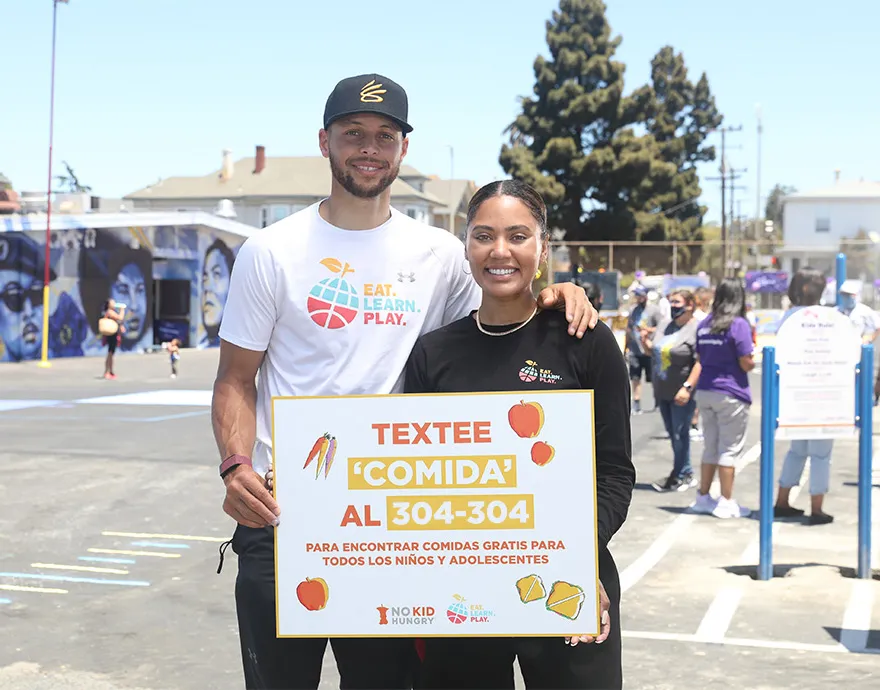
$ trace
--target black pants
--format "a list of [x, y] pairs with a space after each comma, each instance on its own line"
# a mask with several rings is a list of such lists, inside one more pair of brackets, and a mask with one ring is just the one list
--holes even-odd
[[[233, 537], [232, 548], [238, 556], [239, 566], [235, 594], [246, 689], [251, 690], [291, 690], [314, 689], [319, 685], [327, 638], [276, 638], [274, 539], [272, 528], [254, 529], [239, 525]], [[341, 679], [341, 690], [394, 690], [411, 688], [417, 659], [414, 642], [408, 638], [333, 638], [331, 644]]]
[[418, 688], [426, 690], [512, 690], [514, 686], [513, 661], [518, 659], [527, 690], [573, 689], [586, 690], [620, 690], [622, 686], [621, 641], [619, 608], [620, 586], [616, 567], [608, 549], [600, 549], [600, 578], [610, 599], [611, 633], [601, 645], [580, 643], [574, 647], [566, 644], [563, 637], [519, 638], [429, 638], [425, 640], [425, 656], [419, 672]]

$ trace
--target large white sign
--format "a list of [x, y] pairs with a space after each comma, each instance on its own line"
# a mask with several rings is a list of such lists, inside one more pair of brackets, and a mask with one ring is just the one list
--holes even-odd
[[276, 530], [277, 630], [278, 637], [343, 636], [562, 636], [599, 633], [593, 398], [592, 391], [557, 391], [536, 393], [359, 396], [273, 399], [274, 490], [281, 509], [281, 524]]
[[845, 438], [855, 436], [855, 368], [860, 358], [860, 338], [847, 316], [833, 308], [816, 306], [800, 309], [787, 318], [779, 329], [776, 340], [777, 362], [780, 370], [779, 387], [779, 417], [777, 437], [783, 439]]

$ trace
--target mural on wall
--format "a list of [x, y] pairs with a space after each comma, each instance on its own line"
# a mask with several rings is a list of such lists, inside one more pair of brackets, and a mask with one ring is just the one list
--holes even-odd
[[[43, 306], [44, 252], [43, 232], [0, 232], [0, 362], [31, 360], [41, 357], [43, 308], [49, 308], [49, 353], [52, 358], [104, 354], [107, 350], [96, 331], [102, 308], [109, 298], [126, 305], [125, 327], [118, 353], [144, 352], [176, 336], [196, 347], [216, 347], [235, 256], [244, 238], [228, 233], [202, 228], [172, 226], [153, 228], [69, 228], [51, 233], [50, 247], [50, 303]], [[154, 321], [154, 281], [186, 281], [189, 293], [188, 303], [178, 308], [174, 318]]]

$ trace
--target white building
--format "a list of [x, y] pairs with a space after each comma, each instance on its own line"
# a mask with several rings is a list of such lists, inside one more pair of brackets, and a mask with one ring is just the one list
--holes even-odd
[[[255, 156], [233, 161], [230, 152], [224, 151], [221, 169], [204, 176], [168, 178], [125, 196], [125, 200], [132, 202], [136, 210], [206, 212], [230, 216], [230, 208], [237, 221], [258, 228], [265, 227], [328, 196], [332, 179], [328, 160], [320, 156], [306, 157], [267, 157], [264, 146], [256, 146]], [[437, 216], [448, 215], [448, 207], [460, 205], [430, 192], [426, 188], [433, 180], [407, 164], [403, 165], [397, 178], [391, 187], [393, 207], [419, 221], [431, 224]], [[461, 194], [460, 186], [449, 189]]]
[[790, 274], [807, 265], [823, 271], [828, 275], [834, 275], [836, 254], [841, 251], [841, 241], [860, 238], [880, 243], [880, 183], [860, 181], [839, 181], [828, 187], [790, 195], [785, 198], [783, 215], [784, 245], [778, 253], [782, 269]]

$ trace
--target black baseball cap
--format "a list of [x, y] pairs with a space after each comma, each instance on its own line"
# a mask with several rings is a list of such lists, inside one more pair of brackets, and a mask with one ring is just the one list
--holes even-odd
[[344, 79], [337, 84], [326, 103], [324, 114], [324, 129], [328, 128], [332, 122], [342, 117], [360, 113], [369, 113], [385, 116], [400, 126], [406, 135], [414, 129], [407, 123], [408, 111], [408, 99], [405, 91], [399, 84], [379, 74], [367, 74]]

